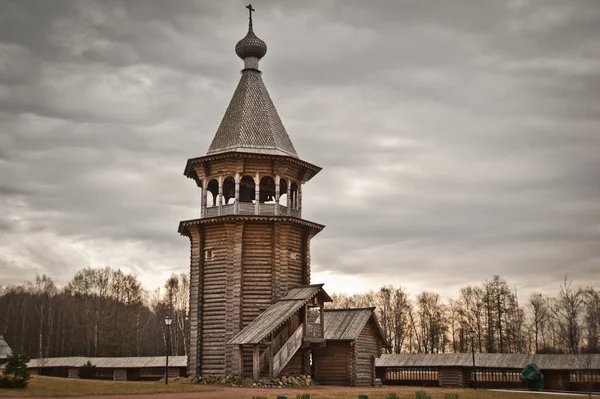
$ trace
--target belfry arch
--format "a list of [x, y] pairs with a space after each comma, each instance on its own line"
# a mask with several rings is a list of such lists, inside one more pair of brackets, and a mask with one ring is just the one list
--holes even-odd
[[260, 200], [260, 203], [275, 203], [276, 190], [275, 183], [275, 179], [270, 176], [263, 176], [260, 181], [260, 192], [259, 196]]
[[224, 179], [223, 184], [223, 192], [224, 204], [227, 205], [231, 203], [234, 203], [236, 199], [236, 195], [235, 193], [236, 191], [235, 186], [236, 188], [235, 178], [231, 176], [229, 176]]
[[240, 202], [246, 202], [255, 203], [255, 181], [253, 177], [246, 175], [242, 177], [240, 182], [239, 197]]

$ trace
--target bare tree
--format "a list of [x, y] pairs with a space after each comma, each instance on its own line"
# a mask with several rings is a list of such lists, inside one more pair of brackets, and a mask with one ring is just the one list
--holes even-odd
[[600, 291], [590, 287], [585, 290], [585, 317], [586, 339], [587, 342], [586, 347], [586, 352], [591, 353], [600, 353]]
[[579, 352], [582, 336], [583, 327], [581, 322], [584, 306], [584, 292], [580, 287], [575, 289], [565, 276], [563, 283], [560, 287], [559, 295], [554, 301], [553, 306], [550, 307], [552, 315], [556, 322], [557, 331], [560, 342], [562, 346], [567, 351], [574, 354]]
[[539, 350], [540, 346], [540, 338], [543, 347], [546, 347], [545, 338], [545, 330], [549, 315], [549, 311], [546, 300], [541, 293], [533, 292], [530, 297], [528, 305], [531, 311], [532, 324], [534, 337], [534, 350], [536, 354]]

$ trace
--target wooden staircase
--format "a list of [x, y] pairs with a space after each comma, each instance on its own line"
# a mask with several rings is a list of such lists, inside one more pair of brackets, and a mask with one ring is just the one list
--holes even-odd
[[304, 324], [301, 324], [296, 330], [273, 357], [273, 364], [272, 377], [277, 378], [283, 369], [300, 348], [302, 346], [304, 333]]

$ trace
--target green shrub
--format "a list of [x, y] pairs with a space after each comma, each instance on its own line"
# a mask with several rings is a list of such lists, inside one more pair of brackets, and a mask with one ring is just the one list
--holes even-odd
[[459, 394], [457, 393], [445, 393], [444, 395], [444, 399], [459, 399]]
[[296, 398], [297, 399], [310, 399], [310, 394], [298, 394]]
[[30, 374], [27, 368], [27, 364], [29, 359], [19, 353], [15, 352], [6, 358], [7, 362], [2, 376], [0, 376], [0, 388], [16, 388], [20, 389], [24, 388], [28, 385], [30, 378]]
[[23, 378], [7, 376], [0, 375], [0, 389], [22, 389], [26, 387], [28, 385], [29, 381]]
[[397, 393], [393, 392], [388, 392], [387, 396], [386, 394], [386, 399], [400, 399], [400, 398]]
[[420, 391], [416, 391], [415, 394], [415, 399], [432, 399], [432, 397], [424, 391], [422, 390]]
[[83, 366], [79, 367], [78, 372], [80, 378], [83, 379], [94, 379], [96, 376], [96, 366], [91, 363], [92, 362], [88, 360]]

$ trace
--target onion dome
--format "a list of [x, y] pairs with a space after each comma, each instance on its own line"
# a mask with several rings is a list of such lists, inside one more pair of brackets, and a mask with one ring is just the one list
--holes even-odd
[[242, 59], [246, 59], [248, 57], [255, 57], [261, 59], [265, 55], [267, 51], [267, 47], [266, 43], [255, 35], [252, 28], [250, 24], [248, 34], [236, 44], [235, 49], [236, 54]]

